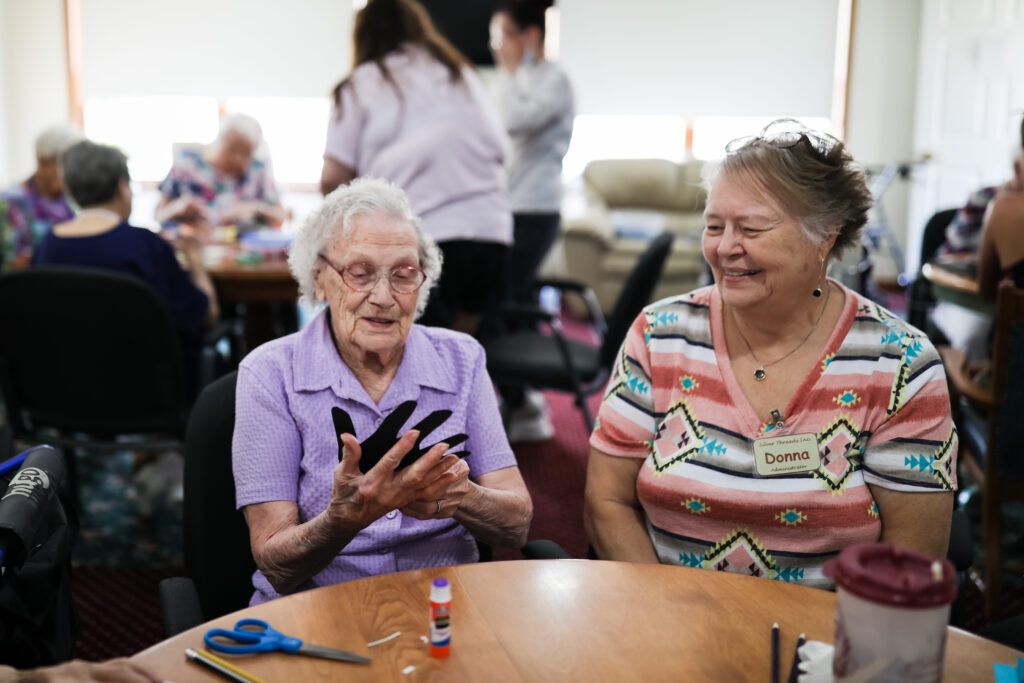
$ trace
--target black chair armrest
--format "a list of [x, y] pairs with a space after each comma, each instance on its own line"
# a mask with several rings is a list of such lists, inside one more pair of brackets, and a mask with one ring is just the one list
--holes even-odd
[[171, 577], [161, 581], [158, 589], [163, 621], [164, 637], [168, 638], [203, 623], [203, 618], [195, 585], [191, 579], [186, 577]]
[[559, 325], [557, 317], [550, 313], [536, 306], [525, 304], [504, 304], [497, 310], [503, 320], [516, 319], [520, 321], [528, 321], [545, 322], [552, 326]]
[[603, 340], [607, 330], [607, 323], [595, 293], [588, 285], [579, 281], [560, 278], [546, 278], [536, 280], [534, 287], [538, 289], [547, 285], [561, 290], [574, 292], [580, 296], [586, 307], [593, 326], [597, 333], [599, 339]]
[[521, 551], [525, 559], [571, 559], [571, 556], [559, 545], [553, 541], [546, 539], [540, 539], [526, 542]]
[[974, 561], [971, 537], [970, 521], [966, 512], [960, 508], [952, 512], [949, 547], [947, 553], [947, 557], [958, 572], [965, 572], [971, 567]]

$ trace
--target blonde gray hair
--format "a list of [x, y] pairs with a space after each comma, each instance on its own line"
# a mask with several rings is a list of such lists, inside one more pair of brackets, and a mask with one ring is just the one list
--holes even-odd
[[298, 283], [303, 300], [313, 305], [317, 305], [315, 282], [319, 269], [326, 266], [317, 257], [334, 241], [343, 240], [352, 232], [355, 217], [369, 215], [385, 215], [404, 221], [413, 227], [419, 247], [419, 266], [425, 273], [426, 279], [419, 291], [416, 312], [417, 318], [423, 313], [428, 301], [430, 290], [441, 274], [442, 254], [435, 241], [424, 229], [420, 220], [413, 212], [405, 193], [396, 185], [386, 180], [377, 178], [360, 178], [341, 186], [326, 196], [322, 204], [308, 217], [296, 236], [290, 248], [288, 262], [292, 274]]
[[705, 174], [704, 185], [709, 192], [714, 179], [720, 172], [745, 184], [782, 211], [796, 219], [810, 240], [819, 245], [836, 235], [830, 256], [840, 257], [847, 248], [858, 245], [861, 230], [866, 222], [873, 203], [864, 172], [855, 162], [842, 142], [827, 134], [812, 131], [793, 119], [779, 119], [769, 124], [756, 136], [735, 140], [727, 145], [725, 160]]

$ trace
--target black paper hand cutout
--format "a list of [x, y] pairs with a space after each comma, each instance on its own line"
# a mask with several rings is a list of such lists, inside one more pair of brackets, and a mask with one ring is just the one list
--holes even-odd
[[[391, 414], [386, 417], [374, 433], [361, 442], [361, 457], [359, 463], [360, 471], [365, 474], [395, 445], [401, 436], [400, 430], [419, 404], [415, 401], [406, 401], [398, 406]], [[431, 447], [420, 447], [425, 437], [449, 418], [453, 411], [444, 409], [432, 412], [412, 428], [420, 431], [415, 443], [396, 468], [400, 470], [414, 462]], [[331, 411], [338, 445], [338, 458], [340, 463], [342, 457], [343, 445], [340, 434], [350, 434], [357, 438], [350, 417], [346, 411], [339, 407], [333, 407]], [[445, 442], [451, 449], [466, 441], [469, 436], [464, 433], [460, 433], [447, 438], [438, 440], [434, 443]], [[462, 459], [471, 454], [467, 450], [453, 453]]]

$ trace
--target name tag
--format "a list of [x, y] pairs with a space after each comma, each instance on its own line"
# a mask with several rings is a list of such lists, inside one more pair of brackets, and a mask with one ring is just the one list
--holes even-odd
[[819, 469], [820, 461], [816, 435], [812, 433], [805, 433], [782, 436], [761, 438], [754, 441], [754, 451], [756, 471], [759, 476], [773, 476], [813, 471]]

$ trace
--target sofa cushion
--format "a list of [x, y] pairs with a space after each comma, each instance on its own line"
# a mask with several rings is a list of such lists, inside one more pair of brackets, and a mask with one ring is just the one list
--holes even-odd
[[679, 164], [666, 159], [607, 159], [588, 162], [583, 174], [585, 183], [604, 200], [608, 207], [638, 209], [653, 209], [686, 212], [703, 212], [705, 193], [700, 184], [703, 162], [690, 161]]

